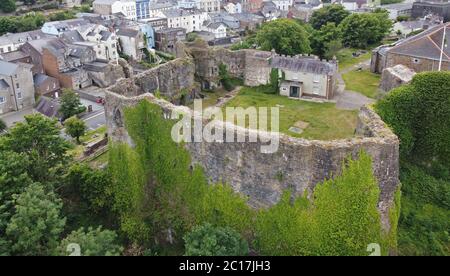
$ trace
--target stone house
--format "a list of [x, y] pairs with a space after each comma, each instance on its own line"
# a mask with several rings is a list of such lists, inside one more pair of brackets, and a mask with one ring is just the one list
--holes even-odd
[[0, 61], [0, 114], [8, 113], [8, 112], [20, 110], [24, 108], [33, 106], [35, 102], [34, 92], [33, 75], [31, 71], [32, 65], [21, 63], [12, 63], [4, 61]]
[[205, 21], [203, 24], [203, 31], [209, 32], [209, 33], [213, 34], [214, 38], [216, 39], [221, 38], [225, 38], [227, 35], [227, 29], [225, 25], [225, 24], [217, 22]]
[[144, 36], [140, 29], [126, 28], [120, 28], [116, 33], [119, 40], [120, 48], [121, 53], [126, 55], [136, 61], [141, 61], [143, 57], [143, 50], [145, 47], [145, 43]]
[[338, 67], [336, 61], [330, 61], [321, 60], [314, 56], [304, 56], [300, 55], [292, 57], [275, 55], [272, 58], [270, 63], [272, 68], [278, 69], [278, 72], [280, 80], [280, 95], [295, 98], [320, 98], [328, 100], [332, 99], [334, 96], [336, 88], [337, 72]]
[[412, 17], [415, 18], [419, 18], [432, 14], [442, 17], [444, 19], [444, 23], [450, 21], [450, 3], [446, 0], [423, 0], [421, 1], [417, 1], [413, 3], [412, 12]]
[[[450, 23], [446, 23], [431, 28], [417, 35], [400, 41], [394, 44], [381, 46], [373, 50], [371, 62], [371, 71], [375, 73], [382, 73], [384, 69], [400, 64], [405, 66], [417, 72], [430, 71], [437, 71], [441, 63], [441, 70], [450, 70], [450, 49], [446, 43], [442, 41], [450, 41]], [[442, 62], [440, 62], [441, 58], [441, 52], [442, 54]]]
[[50, 76], [58, 79], [62, 88], [80, 89], [92, 85], [92, 79], [89, 78], [88, 73], [84, 70], [83, 65], [92, 62], [96, 61], [96, 54], [94, 49], [90, 47], [79, 45], [69, 45], [60, 40], [53, 41], [44, 46], [42, 52], [42, 61], [45, 73]]
[[262, 8], [263, 0], [242, 0], [242, 8], [243, 12], [252, 13], [256, 13], [260, 12]]
[[242, 13], [238, 14], [234, 14], [233, 17], [234, 17], [239, 21], [240, 29], [243, 30], [256, 30], [264, 21], [264, 17], [260, 15], [249, 13]]
[[176, 46], [177, 42], [182, 41], [186, 39], [186, 30], [182, 28], [168, 28], [170, 29], [165, 29], [156, 31], [155, 34], [155, 48], [160, 51], [169, 53], [174, 54], [176, 53]]
[[34, 80], [35, 93], [38, 95], [43, 95], [53, 97], [61, 90], [60, 87], [59, 80], [57, 79], [44, 74], [35, 74], [33, 78]]
[[396, 3], [398, 4], [383, 5], [383, 9], [386, 9], [389, 13], [389, 19], [394, 20], [395, 20], [400, 16], [404, 16], [411, 17], [412, 13], [413, 3]]

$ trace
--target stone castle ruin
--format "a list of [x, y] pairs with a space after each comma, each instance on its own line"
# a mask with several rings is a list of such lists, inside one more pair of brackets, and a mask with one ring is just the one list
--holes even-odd
[[[366, 106], [360, 110], [355, 138], [329, 141], [310, 140], [279, 134], [279, 150], [274, 153], [263, 153], [259, 150], [264, 142], [236, 142], [228, 143], [212, 142], [202, 142], [186, 143], [185, 146], [191, 155], [193, 162], [202, 166], [211, 183], [222, 181], [232, 186], [234, 190], [248, 197], [249, 204], [256, 208], [267, 207], [277, 203], [284, 190], [289, 189], [299, 196], [306, 191], [310, 193], [318, 183], [340, 173], [344, 159], [350, 155], [356, 157], [362, 149], [372, 156], [374, 173], [378, 181], [381, 192], [378, 207], [382, 217], [383, 227], [389, 228], [388, 210], [392, 206], [395, 192], [399, 184], [399, 140], [375, 112]], [[175, 110], [195, 117], [194, 111], [185, 106], [175, 105], [182, 96], [194, 99], [201, 88], [211, 88], [218, 85], [218, 66], [222, 63], [226, 65], [231, 75], [242, 78], [247, 86], [256, 86], [269, 83], [271, 52], [252, 50], [230, 51], [226, 49], [216, 49], [204, 47], [191, 47], [179, 53], [177, 59], [127, 79], [121, 79], [116, 85], [106, 89], [106, 115], [109, 134], [112, 140], [134, 144], [124, 125], [124, 109], [135, 105], [142, 100], [147, 100], [161, 107], [168, 116]], [[248, 139], [251, 134], [256, 131], [263, 136], [269, 136], [273, 133], [240, 128], [230, 123], [215, 121], [215, 126], [219, 129], [234, 131]], [[163, 98], [155, 97], [155, 93], [159, 93]], [[201, 119], [205, 125], [208, 120]]]

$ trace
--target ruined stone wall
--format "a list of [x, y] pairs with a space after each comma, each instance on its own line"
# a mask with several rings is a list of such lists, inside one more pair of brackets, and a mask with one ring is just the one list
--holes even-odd
[[111, 88], [116, 93], [127, 96], [137, 96], [146, 93], [151, 93], [155, 94], [158, 90], [161, 96], [170, 100], [178, 99], [183, 92], [190, 95], [198, 91], [198, 86], [194, 80], [195, 66], [192, 59], [188, 57], [176, 59], [136, 75], [130, 78], [122, 80], [121, 82]]
[[[378, 181], [381, 191], [379, 207], [384, 227], [389, 228], [388, 210], [393, 201], [393, 196], [399, 184], [399, 140], [383, 122], [378, 115], [365, 106], [360, 112], [358, 125], [355, 138], [343, 140], [327, 141], [310, 140], [295, 138], [282, 134], [259, 132], [263, 137], [272, 137], [279, 134], [279, 150], [274, 153], [261, 153], [261, 147], [264, 143], [259, 140], [255, 142], [210, 143], [206, 142], [186, 143], [186, 147], [191, 155], [193, 162], [201, 165], [212, 183], [223, 181], [230, 185], [236, 191], [248, 197], [250, 206], [257, 208], [270, 206], [278, 202], [284, 190], [291, 189], [297, 196], [306, 191], [310, 193], [318, 183], [340, 173], [344, 159], [350, 155], [356, 157], [362, 149], [372, 156], [374, 173]], [[124, 108], [135, 105], [142, 100], [147, 100], [162, 107], [166, 114], [170, 114], [174, 109], [194, 116], [193, 111], [186, 107], [173, 105], [150, 94], [146, 94], [135, 97], [126, 97], [107, 90], [106, 95], [106, 115], [109, 134], [113, 141], [120, 141], [133, 145], [133, 141], [129, 136], [124, 125]], [[217, 129], [235, 129], [235, 125], [218, 121], [213, 121]], [[241, 128], [237, 128], [236, 132], [248, 137], [258, 131]]]
[[381, 78], [380, 89], [386, 92], [388, 92], [397, 87], [410, 83], [416, 73], [414, 71], [403, 65], [400, 64], [395, 66], [384, 69]]
[[[225, 64], [229, 73], [233, 77], [240, 78], [244, 80], [245, 85], [252, 86], [257, 86], [269, 83], [269, 79], [271, 67], [269, 60], [272, 54], [270, 52], [254, 50], [243, 50], [233, 51], [223, 48], [219, 48], [207, 47], [207, 45], [201, 45], [191, 44], [188, 48], [189, 54], [193, 57], [195, 65], [197, 78], [203, 82], [203, 87], [207, 86], [214, 87], [218, 85], [219, 79], [219, 64]], [[204, 85], [206, 81], [208, 84]]]

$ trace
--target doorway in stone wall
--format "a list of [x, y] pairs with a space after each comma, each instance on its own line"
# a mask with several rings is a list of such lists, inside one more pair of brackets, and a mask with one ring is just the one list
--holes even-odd
[[290, 92], [289, 97], [298, 98], [300, 97], [300, 87], [298, 86], [290, 86]]

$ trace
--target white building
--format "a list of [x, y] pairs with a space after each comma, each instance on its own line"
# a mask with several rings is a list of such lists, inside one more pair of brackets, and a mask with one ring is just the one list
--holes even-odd
[[203, 25], [203, 29], [202, 30], [213, 34], [215, 39], [221, 38], [225, 38], [227, 35], [227, 29], [225, 25], [225, 24], [218, 22], [205, 21]]
[[85, 41], [76, 43], [74, 44], [86, 45], [90, 45], [92, 44], [96, 53], [96, 58], [100, 60], [109, 61], [117, 61], [119, 57], [117, 48], [118, 42], [116, 35], [108, 30], [109, 29], [101, 25], [91, 25], [85, 28], [81, 28], [77, 30], [80, 35]]
[[82, 19], [72, 19], [70, 20], [58, 21], [48, 22], [44, 23], [44, 24], [41, 29], [42, 32], [48, 35], [59, 36], [65, 32], [75, 30], [80, 27], [83, 26], [88, 25], [91, 23], [89, 21]]
[[226, 11], [230, 14], [242, 13], [242, 7], [241, 3], [236, 3], [229, 2], [231, 3], [227, 3], [224, 7], [225, 11]]
[[166, 2], [158, 2], [153, 4], [149, 6], [148, 17], [146, 18], [157, 18], [160, 13], [161, 15], [161, 12], [177, 9], [177, 5], [172, 2], [168, 1]]
[[132, 20], [136, 20], [137, 16], [136, 15], [136, 0], [95, 0], [93, 3], [93, 9], [95, 13], [103, 15], [111, 15], [118, 14], [122, 13], [126, 18]]
[[221, 3], [220, 0], [200, 0], [200, 4], [199, 9], [203, 11], [210, 12], [220, 12]]
[[294, 1], [292, 0], [271, 0], [271, 2], [273, 2], [277, 8], [278, 9], [282, 11], [289, 11], [289, 8], [293, 5]]
[[208, 12], [220, 12], [221, 3], [220, 0], [181, 0], [179, 1], [178, 2], [178, 6], [179, 8], [190, 9], [196, 8], [197, 9]]
[[172, 9], [174, 10], [169, 10], [158, 13], [157, 17], [167, 18], [167, 22], [168, 28], [181, 28], [185, 29], [187, 33], [195, 31], [201, 31], [204, 22], [208, 20], [208, 15], [206, 12], [195, 9], [188, 10], [180, 9]]
[[0, 54], [5, 53], [7, 53], [19, 50], [19, 47], [26, 43], [26, 42], [40, 39], [48, 37], [48, 35], [47, 35], [40, 30], [36, 30], [38, 31], [33, 31], [18, 33], [8, 33], [2, 36], [0, 36]]

